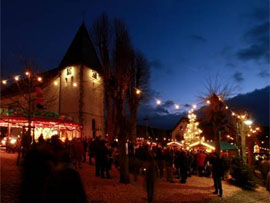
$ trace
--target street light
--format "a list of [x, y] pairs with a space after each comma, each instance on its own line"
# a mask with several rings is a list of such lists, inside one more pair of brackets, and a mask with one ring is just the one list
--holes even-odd
[[42, 81], [42, 77], [38, 77], [37, 79], [40, 83]]
[[175, 109], [179, 109], [181, 107], [177, 104], [175, 104]]
[[136, 89], [136, 94], [139, 95], [141, 94], [141, 90], [140, 89]]
[[252, 125], [253, 123], [253, 121], [248, 119], [249, 120], [244, 120], [243, 123], [248, 126]]
[[161, 105], [161, 100], [159, 99], [157, 99], [156, 102], [157, 105]]

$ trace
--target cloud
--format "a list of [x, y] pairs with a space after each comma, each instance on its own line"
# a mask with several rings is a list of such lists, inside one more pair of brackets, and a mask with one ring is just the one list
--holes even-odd
[[184, 104], [183, 106], [187, 108], [190, 108], [192, 106], [189, 104]]
[[236, 82], [242, 82], [244, 80], [243, 75], [241, 72], [238, 72], [234, 73], [233, 77]]
[[[150, 127], [165, 129], [172, 129], [174, 126], [185, 113], [178, 113], [180, 112], [171, 113], [165, 108], [163, 106], [159, 106], [155, 107], [149, 104], [143, 104], [139, 106], [137, 117], [138, 123], [144, 125], [145, 123], [144, 118], [148, 117]], [[167, 104], [171, 105], [171, 102], [167, 102]]]
[[203, 37], [199, 35], [189, 35], [187, 38], [191, 40], [197, 41], [200, 42], [206, 42], [207, 40]]
[[269, 70], [263, 70], [259, 72], [258, 75], [259, 77], [264, 78], [269, 78], [270, 76]]
[[155, 70], [165, 73], [169, 75], [173, 73], [172, 69], [169, 68], [164, 65], [161, 61], [156, 59], [157, 60], [153, 60], [149, 62], [150, 66], [153, 70]]
[[165, 108], [169, 108], [173, 106], [174, 104], [174, 102], [170, 100], [168, 100], [165, 102], [164, 103], [162, 106]]
[[258, 25], [257, 25], [253, 27], [245, 33], [243, 37], [246, 42], [247, 46], [246, 47], [239, 50], [236, 54], [236, 55], [239, 59], [244, 61], [251, 60], [262, 60], [268, 63], [269, 63], [269, 22], [265, 22]]

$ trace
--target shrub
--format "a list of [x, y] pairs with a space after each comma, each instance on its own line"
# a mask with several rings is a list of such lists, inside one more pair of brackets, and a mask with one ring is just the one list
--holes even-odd
[[256, 186], [254, 179], [252, 168], [242, 161], [241, 157], [235, 157], [232, 162], [231, 171], [231, 175], [233, 179], [233, 183], [240, 187], [244, 189], [251, 190], [253, 190]]

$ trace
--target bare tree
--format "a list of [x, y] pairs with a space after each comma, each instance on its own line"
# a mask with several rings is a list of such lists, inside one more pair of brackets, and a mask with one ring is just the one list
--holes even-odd
[[[52, 105], [54, 105], [57, 99], [57, 92], [51, 93], [49, 88], [46, 88], [47, 82], [46, 84], [42, 83], [44, 82], [43, 74], [39, 74], [35, 73], [35, 64], [31, 61], [28, 60], [24, 62], [26, 71], [21, 75], [17, 75], [13, 78], [15, 82], [9, 85], [1, 91], [3, 97], [1, 106], [7, 108], [11, 108], [17, 112], [22, 112], [20, 113], [27, 117], [28, 121], [28, 125], [29, 127], [27, 132], [30, 137], [32, 132], [30, 131], [34, 129], [31, 127], [32, 119], [35, 115], [35, 111], [44, 111]], [[34, 132], [33, 133], [33, 142], [35, 141]], [[43, 95], [47, 95], [45, 99]]]
[[107, 131], [111, 141], [114, 137], [118, 137], [119, 143], [120, 178], [120, 182], [125, 183], [129, 183], [128, 159], [127, 148], [128, 131], [129, 121], [127, 118], [127, 113], [125, 107], [125, 103], [127, 96], [132, 84], [131, 75], [136, 76], [132, 71], [138, 70], [134, 68], [135, 63], [134, 56], [134, 52], [126, 26], [121, 20], [117, 19], [111, 22], [106, 15], [103, 15], [96, 20], [90, 30], [101, 60], [102, 66], [101, 72], [103, 77], [105, 96], [105, 106], [107, 115], [106, 124]]
[[220, 152], [220, 144], [222, 132], [225, 134], [224, 132], [230, 132], [233, 128], [231, 116], [229, 112], [227, 111], [227, 107], [224, 101], [230, 96], [231, 96], [233, 91], [235, 88], [228, 85], [222, 85], [217, 75], [215, 79], [215, 80], [208, 79], [206, 83], [206, 87], [207, 93], [200, 97], [203, 102], [207, 102], [209, 104], [206, 109], [206, 116], [208, 121], [211, 125], [212, 127], [212, 131], [215, 141], [215, 145], [216, 151], [219, 156]]
[[101, 60], [101, 73], [103, 78], [104, 90], [105, 90], [104, 95], [104, 100], [106, 115], [106, 131], [109, 136], [110, 141], [112, 141], [115, 136], [114, 135], [114, 131], [113, 118], [114, 120], [113, 111], [113, 103], [112, 99], [113, 89], [110, 83], [111, 83], [112, 69], [112, 64], [111, 60], [112, 60], [110, 47], [112, 46], [112, 39], [113, 29], [109, 20], [108, 15], [104, 14], [95, 20], [91, 28], [90, 29], [90, 33], [96, 47], [97, 51], [98, 54]]
[[133, 57], [134, 57], [130, 72], [129, 79], [130, 84], [127, 93], [128, 102], [129, 106], [130, 114], [130, 137], [129, 137], [132, 142], [135, 142], [137, 133], [136, 132], [137, 123], [136, 120], [137, 116], [137, 112], [140, 102], [147, 97], [149, 90], [149, 86], [150, 68], [148, 62], [142, 53], [136, 52], [135, 52]]

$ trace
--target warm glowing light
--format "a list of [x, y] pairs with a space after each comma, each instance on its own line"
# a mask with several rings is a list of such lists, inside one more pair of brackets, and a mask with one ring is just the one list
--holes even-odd
[[56, 81], [54, 81], [54, 85], [57, 86], [58, 84], [58, 82]]
[[226, 106], [225, 109], [228, 109], [228, 106]]
[[15, 144], [17, 140], [15, 138], [11, 138], [10, 142], [11, 144]]
[[259, 131], [261, 129], [258, 127], [256, 127], [256, 130]]
[[42, 81], [42, 77], [38, 77], [37, 79], [40, 83]]
[[75, 81], [73, 84], [73, 87], [77, 87], [77, 83]]
[[177, 104], [175, 104], [175, 109], [179, 109], [181, 107]]
[[218, 97], [221, 102], [222, 100], [222, 96], [220, 94]]
[[2, 80], [2, 84], [6, 85], [7, 84], [7, 80]]
[[232, 116], [235, 116], [235, 114], [236, 113], [232, 112]]
[[196, 109], [197, 107], [197, 105], [195, 104], [191, 106], [194, 108], [192, 109]]
[[207, 100], [206, 103], [209, 104], [210, 104], [210, 100]]
[[14, 79], [15, 81], [19, 81], [19, 76], [15, 76]]
[[252, 125], [253, 121], [251, 120], [247, 120], [243, 121], [244, 123], [245, 124], [249, 126]]
[[156, 102], [157, 105], [161, 105], [161, 100], [159, 99], [157, 99]]
[[30, 72], [26, 71], [25, 74], [27, 76], [31, 75], [30, 74]]
[[137, 89], [136, 88], [136, 93], [137, 95], [141, 94], [141, 90]]

